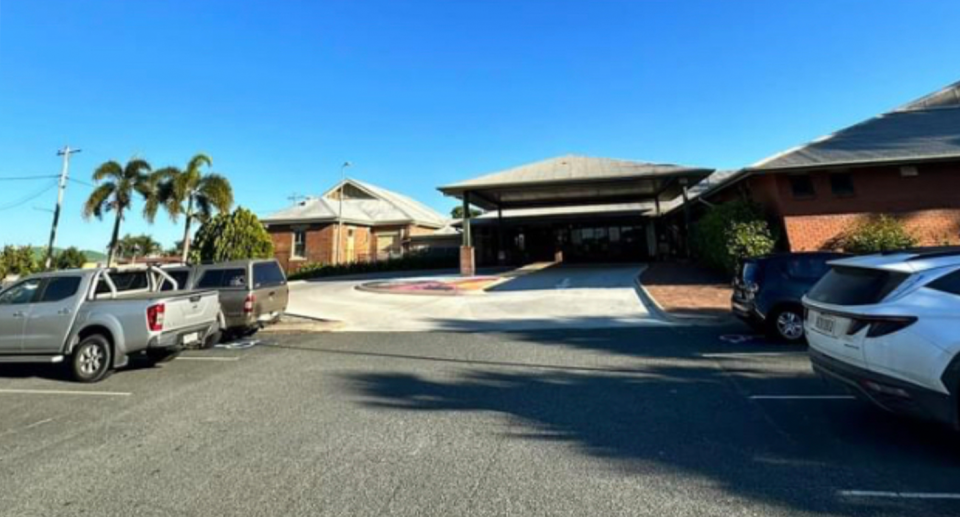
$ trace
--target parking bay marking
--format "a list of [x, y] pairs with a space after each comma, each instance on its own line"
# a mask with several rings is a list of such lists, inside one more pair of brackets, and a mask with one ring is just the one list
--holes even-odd
[[27, 389], [0, 389], [0, 394], [29, 394], [52, 395], [69, 395], [92, 396], [129, 396], [133, 394], [130, 392], [119, 392], [97, 391], [81, 391], [59, 390]]
[[855, 400], [856, 397], [849, 395], [752, 395], [747, 398], [754, 400]]
[[960, 493], [913, 492], [880, 491], [862, 490], [841, 490], [836, 493], [843, 497], [874, 498], [922, 499], [933, 500], [960, 500]]
[[806, 356], [807, 352], [796, 352], [737, 352], [715, 353], [707, 353], [701, 354], [701, 357], [706, 358], [740, 358], [763, 357], [783, 357]]
[[180, 356], [175, 360], [201, 361], [228, 362], [234, 362], [239, 361], [240, 357], [206, 357], [184, 356]]

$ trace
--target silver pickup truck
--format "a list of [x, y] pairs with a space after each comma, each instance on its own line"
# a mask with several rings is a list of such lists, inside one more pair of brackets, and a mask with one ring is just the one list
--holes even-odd
[[77, 381], [94, 382], [105, 378], [112, 370], [126, 365], [131, 354], [142, 353], [153, 363], [165, 362], [177, 356], [183, 347], [201, 343], [211, 334], [218, 330], [219, 296], [216, 291], [195, 291], [161, 292], [151, 285], [151, 275], [165, 275], [157, 268], [125, 269], [100, 268], [61, 271], [32, 275], [0, 291], [0, 363], [65, 363], [70, 374]]

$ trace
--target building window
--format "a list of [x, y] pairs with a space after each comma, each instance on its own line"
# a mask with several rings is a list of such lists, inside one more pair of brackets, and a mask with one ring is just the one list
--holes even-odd
[[306, 231], [302, 230], [297, 230], [293, 232], [293, 254], [292, 254], [294, 258], [306, 258]]
[[838, 197], [849, 197], [854, 195], [855, 193], [852, 174], [848, 173], [832, 173], [830, 176], [831, 189], [833, 194]]
[[815, 196], [815, 189], [811, 177], [808, 175], [793, 175], [789, 177], [792, 195], [796, 198], [810, 198]]

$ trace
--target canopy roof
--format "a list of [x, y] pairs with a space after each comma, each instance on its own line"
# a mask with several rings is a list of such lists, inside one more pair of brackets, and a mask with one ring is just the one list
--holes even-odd
[[654, 200], [668, 201], [680, 196], [683, 184], [692, 186], [711, 173], [714, 169], [569, 155], [550, 159], [490, 174], [438, 188], [446, 195], [462, 199], [465, 194], [469, 195], [472, 204], [488, 210], [580, 205], [614, 204]]

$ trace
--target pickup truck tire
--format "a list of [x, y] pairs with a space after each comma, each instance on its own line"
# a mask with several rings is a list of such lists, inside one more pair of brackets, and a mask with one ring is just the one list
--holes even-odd
[[87, 383], [97, 382], [107, 377], [112, 372], [112, 346], [105, 336], [98, 334], [94, 334], [84, 338], [74, 349], [67, 364], [70, 376], [76, 381]]
[[145, 353], [148, 362], [154, 365], [170, 362], [180, 355], [181, 351], [180, 349], [176, 349], [172, 350], [168, 349], [148, 349]]

